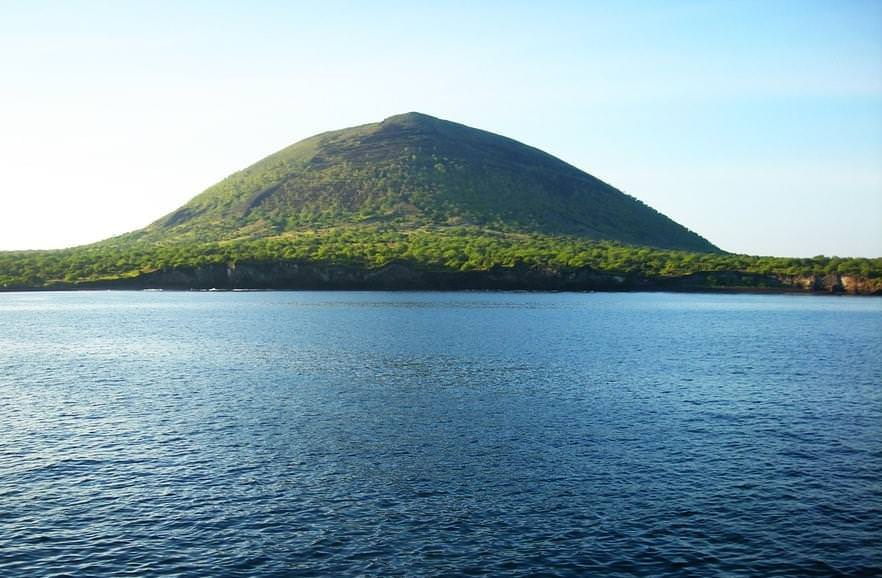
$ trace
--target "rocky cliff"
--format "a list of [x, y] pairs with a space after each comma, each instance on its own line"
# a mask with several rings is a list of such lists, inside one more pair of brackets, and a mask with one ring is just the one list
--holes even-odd
[[498, 267], [483, 271], [460, 271], [424, 269], [404, 263], [395, 263], [373, 269], [339, 265], [284, 261], [209, 265], [159, 270], [128, 279], [72, 284], [56, 284], [46, 289], [161, 289], [194, 290], [223, 289], [360, 290], [525, 290], [568, 291], [657, 291], [792, 292], [867, 295], [882, 295], [882, 280], [834, 274], [822, 276], [800, 276], [766, 275], [731, 271], [698, 273], [679, 277], [646, 277], [605, 272], [590, 269], [550, 270], [521, 267], [508, 268]]

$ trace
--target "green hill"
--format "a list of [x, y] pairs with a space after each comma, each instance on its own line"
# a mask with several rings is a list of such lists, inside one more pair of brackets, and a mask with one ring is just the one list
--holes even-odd
[[402, 229], [430, 226], [472, 226], [499, 231], [568, 235], [662, 248], [701, 251], [718, 251], [711, 243], [634, 198], [547, 153], [502, 136], [417, 113], [407, 113], [376, 123], [316, 135], [290, 146], [221, 181], [169, 215], [125, 238], [146, 241], [209, 241], [273, 236], [293, 231], [343, 225], [386, 224]]
[[795, 259], [729, 254], [632, 197], [551, 155], [504, 137], [421, 114], [411, 112], [377, 123], [316, 135], [280, 151], [214, 185], [177, 210], [140, 230], [85, 246], [61, 250], [0, 252], [0, 291], [43, 289], [107, 288], [446, 289], [657, 290], [750, 290], [882, 293], [882, 259], [845, 259], [822, 257]]

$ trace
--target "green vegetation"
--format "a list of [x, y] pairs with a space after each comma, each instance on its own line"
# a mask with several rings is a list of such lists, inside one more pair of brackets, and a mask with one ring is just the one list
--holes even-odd
[[632, 246], [606, 241], [594, 241], [570, 236], [512, 233], [492, 233], [473, 227], [430, 227], [406, 230], [374, 225], [364, 225], [319, 229], [264, 238], [198, 243], [176, 242], [164, 244], [116, 240], [67, 250], [12, 252], [0, 253], [0, 288], [39, 287], [61, 283], [78, 283], [129, 278], [157, 270], [220, 263], [296, 261], [377, 268], [393, 262], [405, 263], [423, 269], [462, 271], [520, 267], [554, 270], [590, 268], [598, 271], [647, 277], [676, 277], [702, 272], [736, 271], [769, 275], [822, 275], [830, 273], [848, 274], [873, 279], [882, 278], [882, 259], [819, 257], [807, 259], [767, 257], [669, 250]]
[[408, 113], [377, 123], [317, 135], [288, 147], [221, 181], [177, 210], [144, 229], [125, 236], [124, 240], [205, 242], [272, 236], [309, 229], [346, 225], [386, 224], [403, 230], [424, 227], [469, 226], [514, 233], [540, 233], [548, 235], [568, 235], [640, 245], [696, 251], [718, 251], [711, 243], [632, 197], [547, 153], [498, 135], [416, 113]]

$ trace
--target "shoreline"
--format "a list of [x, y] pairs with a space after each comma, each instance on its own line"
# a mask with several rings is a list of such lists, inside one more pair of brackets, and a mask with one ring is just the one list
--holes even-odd
[[95, 290], [241, 292], [274, 290], [285, 291], [385, 291], [465, 292], [470, 291], [537, 292], [637, 292], [843, 295], [882, 296], [882, 279], [835, 274], [821, 275], [794, 275], [766, 274], [738, 271], [704, 271], [681, 276], [658, 277], [600, 271], [587, 268], [554, 270], [522, 267], [496, 267], [485, 270], [464, 271], [422, 268], [403, 263], [390, 263], [376, 269], [324, 263], [274, 261], [270, 262], [246, 262], [161, 269], [134, 277], [73, 282], [53, 282], [38, 286], [23, 285], [0, 287], [0, 292], [89, 291]]

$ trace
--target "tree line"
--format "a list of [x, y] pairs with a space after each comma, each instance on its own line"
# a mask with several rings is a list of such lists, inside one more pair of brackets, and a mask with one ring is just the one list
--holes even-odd
[[704, 272], [734, 271], [770, 275], [822, 275], [834, 273], [871, 278], [882, 278], [882, 258], [847, 258], [820, 256], [809, 258], [768, 257], [721, 253], [707, 253], [657, 249], [567, 236], [488, 231], [474, 227], [426, 227], [410, 230], [402, 230], [381, 226], [355, 225], [286, 233], [273, 237], [207, 242], [155, 242], [133, 241], [122, 237], [91, 245], [61, 250], [0, 252], [0, 288], [35, 288], [61, 283], [78, 283], [129, 278], [157, 270], [223, 263], [283, 261], [326, 263], [375, 268], [397, 261], [424, 268], [465, 271], [520, 267], [559, 270], [590, 268], [598, 271], [654, 277], [672, 277]]

